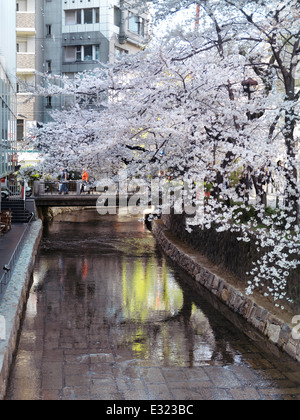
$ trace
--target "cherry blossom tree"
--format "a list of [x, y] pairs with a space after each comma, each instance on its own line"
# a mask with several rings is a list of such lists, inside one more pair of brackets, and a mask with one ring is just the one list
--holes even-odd
[[[205, 228], [213, 227], [219, 231], [228, 230], [239, 232], [239, 240], [249, 241], [253, 236], [262, 255], [249, 274], [248, 293], [266, 282], [266, 294], [271, 294], [276, 301], [286, 298], [286, 285], [289, 273], [299, 265], [299, 186], [298, 182], [299, 160], [299, 102], [300, 90], [297, 84], [300, 56], [300, 7], [298, 1], [262, 0], [253, 1], [243, 0], [156, 0], [152, 2], [160, 20], [186, 10], [197, 10], [197, 21], [191, 22], [190, 26], [171, 28], [164, 37], [155, 39], [137, 55], [124, 57], [113, 66], [102, 65], [98, 70], [79, 75], [73, 79], [62, 78], [58, 86], [48, 77], [47, 88], [40, 88], [38, 94], [53, 95], [72, 95], [76, 100], [72, 107], [53, 114], [53, 121], [37, 132], [38, 145], [45, 152], [44, 169], [50, 171], [62, 164], [74, 167], [85, 166], [96, 176], [109, 166], [112, 174], [125, 167], [129, 175], [148, 180], [160, 173], [173, 182], [192, 181], [195, 188], [191, 194], [197, 199], [197, 186], [205, 182], [207, 196], [204, 210], [198, 215], [196, 202], [194, 223]], [[280, 192], [280, 208], [268, 214], [266, 210], [266, 186], [270, 179]], [[252, 184], [257, 197], [251, 203], [249, 195]], [[137, 7], [147, 7], [149, 2], [138, 0]], [[250, 214], [253, 209], [255, 213], [245, 221], [243, 217]], [[238, 186], [235, 178], [238, 174], [240, 180]]]

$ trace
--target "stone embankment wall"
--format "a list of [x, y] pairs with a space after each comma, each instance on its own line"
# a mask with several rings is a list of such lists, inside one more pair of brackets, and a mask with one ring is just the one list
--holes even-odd
[[12, 277], [1, 300], [0, 307], [0, 314], [5, 318], [5, 340], [0, 340], [0, 400], [4, 400], [11, 366], [13, 360], [13, 356], [17, 347], [17, 341], [23, 315], [26, 304], [36, 257], [42, 236], [43, 228], [41, 220], [32, 223], [22, 250], [12, 273]]
[[295, 359], [300, 361], [300, 340], [293, 339], [293, 333], [292, 316], [287, 313], [275, 311], [273, 306], [259, 295], [255, 295], [250, 297], [245, 294], [245, 288], [242, 281], [212, 263], [205, 257], [183, 242], [167, 229], [162, 220], [152, 222], [152, 231], [158, 243], [166, 254], [186, 272], [191, 276], [195, 283], [195, 288], [200, 285], [208, 290], [233, 311], [244, 319], [272, 342]]
[[[203, 230], [199, 227], [195, 226], [191, 233], [187, 232], [186, 227], [186, 220], [184, 215], [176, 215], [172, 214], [163, 216], [164, 224], [182, 240], [206, 256], [217, 265], [222, 267], [243, 281], [246, 287], [248, 279], [245, 273], [250, 272], [253, 268], [253, 262], [259, 260], [261, 255], [257, 248], [255, 236], [250, 242], [237, 241], [237, 237], [241, 234], [228, 231], [218, 233], [213, 228], [208, 230]], [[288, 296], [294, 300], [299, 300], [300, 292], [300, 267], [291, 272], [287, 282], [288, 286], [287, 288]], [[294, 304], [292, 310], [300, 314], [300, 302]], [[293, 258], [297, 259], [299, 255], [294, 255]], [[262, 292], [267, 291], [262, 288]]]
[[52, 221], [55, 217], [62, 214], [75, 212], [82, 211], [90, 207], [40, 207], [38, 210], [38, 217], [44, 222], [49, 221], [47, 222]]

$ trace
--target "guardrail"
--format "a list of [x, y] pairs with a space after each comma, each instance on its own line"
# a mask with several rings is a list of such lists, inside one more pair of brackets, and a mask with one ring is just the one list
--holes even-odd
[[[35, 197], [47, 195], [55, 195], [59, 194], [59, 192], [61, 184], [59, 181], [35, 181], [34, 184], [34, 195]], [[81, 182], [77, 181], [67, 181], [67, 187], [69, 192], [78, 195], [80, 194]]]
[[[49, 196], [54, 195], [58, 195], [60, 190], [61, 185], [60, 181], [35, 181], [33, 187], [33, 196], [36, 197]], [[92, 194], [100, 195], [108, 190], [108, 186], [104, 186], [104, 184], [96, 182], [89, 182], [85, 185], [83, 193], [90, 192], [88, 193]], [[74, 195], [81, 195], [82, 180], [69, 180], [66, 182], [69, 194]], [[141, 193], [146, 189], [143, 183], [141, 187], [136, 184], [130, 185], [130, 182], [126, 187], [126, 193], [131, 194], [137, 192]], [[112, 182], [113, 187], [112, 189], [116, 194], [119, 190], [119, 182]]]
[[15, 267], [16, 262], [20, 254], [27, 236], [28, 231], [30, 227], [34, 217], [34, 216], [33, 212], [29, 221], [11, 257], [7, 264], [4, 265], [4, 267], [0, 267], [0, 273], [2, 268], [3, 269], [3, 273], [0, 279], [0, 300], [6, 288], [6, 287], [11, 279], [13, 270]]

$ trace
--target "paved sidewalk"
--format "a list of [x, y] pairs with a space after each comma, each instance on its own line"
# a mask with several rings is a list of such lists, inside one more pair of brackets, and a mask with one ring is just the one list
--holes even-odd
[[12, 224], [12, 229], [8, 232], [0, 236], [0, 278], [2, 274], [3, 266], [9, 263], [11, 257], [19, 241], [27, 225], [28, 224]]

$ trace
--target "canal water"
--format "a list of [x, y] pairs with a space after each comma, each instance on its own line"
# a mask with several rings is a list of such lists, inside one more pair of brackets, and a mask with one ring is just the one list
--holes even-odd
[[264, 339], [250, 330], [248, 326], [238, 328], [216, 309], [213, 302], [193, 291], [189, 278], [168, 260], [158, 248], [152, 234], [138, 218], [122, 214], [99, 216], [95, 210], [60, 215], [45, 228], [33, 276], [33, 280], [16, 355], [8, 387], [7, 400], [103, 399], [108, 400], [189, 400], [224, 399], [300, 399], [300, 364], [268, 345]]

